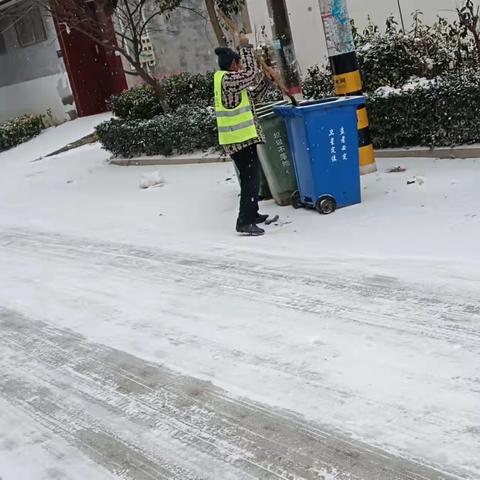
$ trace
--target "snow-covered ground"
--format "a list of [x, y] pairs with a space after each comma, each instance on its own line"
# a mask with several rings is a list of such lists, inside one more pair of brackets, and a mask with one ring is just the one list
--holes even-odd
[[[82, 120], [47, 131], [33, 141], [0, 155], [0, 311], [8, 312], [83, 336], [88, 340], [212, 383], [232, 394], [295, 413], [327, 429], [464, 479], [480, 479], [480, 189], [480, 160], [391, 160], [379, 162], [379, 173], [363, 178], [364, 203], [323, 217], [312, 211], [296, 211], [265, 202], [262, 210], [282, 216], [279, 225], [269, 227], [264, 238], [240, 238], [233, 233], [239, 191], [231, 164], [148, 167], [115, 167], [107, 164], [108, 155], [95, 144], [56, 157], [32, 161], [89, 132], [98, 118]], [[29, 426], [27, 414], [0, 388], [0, 433], [18, 423], [18, 432], [5, 438], [10, 449], [0, 443], [0, 477], [4, 480], [56, 478], [111, 478], [101, 466], [93, 477], [91, 456], [69, 477], [47, 475], [63, 442], [68, 442], [56, 468], [69, 461], [71, 444], [36, 419]], [[10, 343], [0, 349], [0, 364], [11, 374], [26, 375], [15, 360], [14, 346]], [[28, 442], [37, 432], [44, 437], [45, 472], [33, 477], [21, 471], [39, 471], [38, 442]], [[227, 478], [226, 471], [220, 474], [205, 471], [203, 479]], [[406, 173], [386, 173], [388, 167], [405, 165]], [[162, 180], [156, 188], [140, 189], [150, 179]], [[285, 478], [234, 475], [228, 478]]]

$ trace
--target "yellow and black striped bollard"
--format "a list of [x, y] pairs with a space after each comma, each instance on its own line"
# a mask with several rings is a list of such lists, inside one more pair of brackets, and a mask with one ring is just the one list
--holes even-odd
[[[337, 95], [346, 96], [361, 95], [363, 92], [361, 75], [359, 69], [350, 17], [346, 0], [319, 0], [320, 7], [328, 54], [331, 66]], [[362, 174], [376, 172], [375, 156], [370, 131], [366, 107], [361, 107], [358, 111], [359, 150], [360, 170]]]
[[[354, 96], [363, 94], [363, 89], [361, 76], [355, 51], [331, 57], [330, 60], [334, 81], [336, 94], [340, 96]], [[367, 112], [366, 107], [362, 106], [357, 110], [359, 142], [359, 157], [361, 174], [368, 174], [376, 171], [375, 155], [371, 137]]]

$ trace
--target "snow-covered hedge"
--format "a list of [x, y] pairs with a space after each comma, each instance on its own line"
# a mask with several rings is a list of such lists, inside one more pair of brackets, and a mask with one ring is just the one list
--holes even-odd
[[302, 88], [305, 98], [320, 99], [324, 97], [329, 97], [335, 95], [331, 71], [326, 68], [322, 68], [315, 66], [308, 69], [302, 84]]
[[122, 119], [131, 120], [145, 120], [150, 119], [162, 113], [162, 108], [152, 88], [145, 85], [121, 92], [121, 94], [112, 96], [108, 102], [108, 106], [115, 116]]
[[6, 150], [27, 141], [36, 136], [45, 128], [42, 116], [36, 115], [25, 115], [11, 120], [0, 125], [0, 151]]
[[[457, 23], [450, 23], [440, 17], [435, 24], [428, 26], [423, 23], [419, 13], [414, 13], [412, 26], [405, 31], [400, 29], [393, 18], [388, 18], [384, 30], [371, 23], [361, 32], [354, 27], [354, 34], [357, 56], [365, 92], [372, 93], [381, 87], [402, 88], [413, 77], [429, 79], [480, 68], [479, 55], [474, 39]], [[307, 98], [318, 98], [334, 94], [330, 66], [316, 66], [308, 69], [303, 82], [303, 91]]]
[[358, 61], [362, 73], [365, 92], [374, 92], [378, 87], [388, 86], [398, 88], [403, 86], [412, 77], [418, 77], [430, 79], [440, 76], [462, 71], [479, 66], [477, 47], [474, 40], [463, 27], [456, 22], [450, 23], [444, 19], [439, 18], [432, 26], [426, 25], [422, 22], [421, 14], [417, 12], [413, 16], [413, 24], [404, 31], [397, 24], [393, 18], [388, 18], [384, 31], [371, 22], [363, 32], [354, 29]]
[[[476, 142], [480, 142], [480, 72], [479, 53], [473, 39], [458, 22], [450, 23], [440, 18], [433, 26], [424, 25], [418, 12], [413, 18], [413, 26], [405, 31], [399, 28], [392, 18], [387, 19], [386, 29], [382, 30], [372, 23], [362, 32], [354, 31], [358, 59], [368, 100], [368, 108], [373, 140], [375, 148], [415, 146], [446, 146]], [[118, 119], [99, 127], [99, 136], [105, 147], [117, 155], [128, 157], [141, 154], [169, 154], [175, 151], [189, 152], [199, 148], [208, 148], [216, 145], [214, 115], [206, 106], [213, 104], [213, 74], [197, 75], [185, 73], [162, 80], [171, 113], [164, 117], [157, 116], [162, 110], [153, 92], [147, 87], [132, 90], [112, 99], [110, 105]], [[308, 70], [303, 82], [303, 90], [306, 98], [320, 99], [334, 94], [330, 68], [314, 67]], [[278, 91], [272, 89], [270, 100], [278, 99]]]
[[[470, 70], [462, 74], [456, 73], [429, 80], [425, 79], [412, 80], [400, 88], [383, 87], [368, 96], [368, 110], [374, 147], [379, 148], [414, 146], [448, 146], [480, 142], [480, 71]], [[215, 118], [212, 106], [208, 107], [185, 105], [172, 114], [156, 116], [152, 119], [142, 120], [129, 120], [115, 119], [100, 125], [97, 129], [97, 134], [104, 147], [115, 155], [125, 157], [179, 153], [189, 153], [196, 150], [212, 148], [217, 145]], [[313, 80], [315, 76], [311, 74], [310, 91], [318, 92], [312, 96], [319, 98], [322, 94], [329, 94], [325, 77], [321, 77], [317, 85]]]
[[[215, 117], [213, 109], [213, 73], [203, 74], [184, 73], [164, 79], [161, 84], [165, 91], [170, 112], [165, 115], [159, 102], [151, 87], [144, 86], [131, 89], [111, 98], [108, 104], [117, 118], [97, 126], [97, 134], [104, 148], [117, 156], [127, 158], [144, 155], [170, 155], [174, 153], [189, 153], [200, 149], [208, 149], [217, 146], [217, 137]], [[265, 102], [277, 100], [282, 97], [275, 88], [268, 92]]]
[[216, 145], [217, 136], [215, 115], [212, 107], [196, 107], [188, 106], [179, 108], [174, 114], [160, 115], [148, 120], [131, 120], [113, 119], [99, 125], [96, 129], [97, 134], [104, 148], [118, 157], [129, 158], [134, 156], [169, 155], [176, 153], [190, 153], [197, 150], [206, 150]]
[[376, 148], [415, 146], [449, 146], [480, 142], [480, 71], [472, 70], [462, 74], [452, 74], [427, 81], [423, 80], [408, 83], [400, 89], [382, 88], [368, 97], [368, 108], [373, 142]]
[[205, 74], [199, 74], [181, 73], [167, 78], [162, 81], [162, 86], [165, 90], [168, 104], [170, 109], [174, 111], [187, 104], [199, 106], [201, 105], [206, 106], [213, 104], [213, 72], [208, 72]]
[[[175, 112], [181, 107], [186, 105], [205, 106], [213, 104], [213, 73], [209, 72], [205, 74], [197, 74], [183, 73], [166, 78], [161, 81], [161, 86], [165, 92], [166, 102], [171, 112]], [[135, 87], [120, 94], [111, 97], [108, 103], [109, 107], [116, 117], [125, 120], [147, 120], [163, 113], [163, 109], [158, 99], [153, 90], [150, 86], [144, 85], [139, 87]]]
[[[205, 107], [213, 105], [213, 71], [205, 74], [199, 74], [181, 73], [161, 80], [161, 86], [165, 92], [166, 99], [170, 112], [174, 112], [183, 106], [190, 105], [197, 107]], [[115, 116], [124, 120], [147, 120], [161, 114], [163, 110], [152, 88], [148, 86], [141, 86], [130, 89], [110, 98], [108, 104]], [[267, 94], [266, 100], [274, 101], [282, 98], [278, 90], [273, 87]]]

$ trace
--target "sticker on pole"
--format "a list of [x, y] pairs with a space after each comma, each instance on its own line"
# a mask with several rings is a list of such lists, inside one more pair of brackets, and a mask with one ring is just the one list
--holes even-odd
[[324, 27], [329, 57], [350, 53], [354, 51], [354, 42], [346, 0], [320, 0], [321, 14]]
[[272, 43], [273, 48], [280, 51], [282, 49], [282, 45], [280, 40], [273, 40]]

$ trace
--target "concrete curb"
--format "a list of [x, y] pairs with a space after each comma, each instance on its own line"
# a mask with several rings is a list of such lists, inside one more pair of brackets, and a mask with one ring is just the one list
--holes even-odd
[[118, 166], [149, 166], [156, 165], [160, 166], [177, 165], [206, 164], [211, 163], [223, 163], [231, 160], [225, 157], [219, 156], [194, 157], [190, 158], [186, 157], [156, 157], [152, 156], [147, 158], [117, 159], [111, 159], [110, 164]]
[[447, 159], [465, 159], [480, 158], [480, 146], [466, 146], [462, 147], [442, 147], [431, 149], [427, 147], [422, 147], [407, 149], [392, 149], [376, 150], [376, 158], [424, 158]]
[[[446, 159], [469, 159], [480, 158], [480, 146], [473, 146], [469, 147], [446, 147], [431, 149], [427, 147], [422, 147], [407, 149], [392, 149], [376, 150], [375, 155], [377, 159], [399, 158], [423, 158]], [[118, 166], [155, 166], [182, 165], [201, 164], [230, 162], [229, 158], [222, 156], [209, 155], [204, 157], [157, 157], [155, 156], [142, 158], [122, 159], [111, 159], [110, 164]]]

